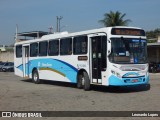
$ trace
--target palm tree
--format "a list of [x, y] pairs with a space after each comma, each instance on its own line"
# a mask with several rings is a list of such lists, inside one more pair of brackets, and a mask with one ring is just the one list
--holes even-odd
[[131, 23], [131, 20], [129, 19], [123, 20], [123, 18], [127, 15], [125, 14], [120, 13], [122, 12], [116, 11], [117, 12], [110, 11], [110, 13], [105, 13], [104, 15], [104, 19], [103, 20], [99, 20], [99, 22], [103, 24], [103, 25], [107, 27], [114, 26], [127, 26], [130, 21]]

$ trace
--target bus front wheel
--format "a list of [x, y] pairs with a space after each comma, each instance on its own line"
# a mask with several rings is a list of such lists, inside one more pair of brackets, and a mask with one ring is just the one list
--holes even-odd
[[[82, 82], [83, 87], [85, 91], [91, 90], [90, 89], [90, 80], [88, 75], [87, 72], [83, 72], [83, 78], [84, 80]], [[83, 82], [84, 82], [84, 83], [83, 84]]]
[[87, 72], [83, 71], [85, 72], [82, 72], [82, 74], [78, 75], [77, 87], [80, 88], [82, 88], [86, 91], [90, 90], [90, 80], [88, 75]]
[[41, 83], [40, 82], [39, 75], [37, 70], [34, 70], [32, 74], [32, 81], [37, 84]]

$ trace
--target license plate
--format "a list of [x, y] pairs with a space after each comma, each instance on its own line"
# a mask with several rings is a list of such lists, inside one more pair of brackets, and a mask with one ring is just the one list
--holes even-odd
[[138, 82], [138, 79], [135, 79], [131, 81], [134, 83]]

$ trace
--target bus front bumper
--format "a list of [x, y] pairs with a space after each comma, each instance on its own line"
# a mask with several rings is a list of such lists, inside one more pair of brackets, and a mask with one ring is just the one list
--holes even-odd
[[109, 86], [124, 86], [133, 85], [148, 84], [149, 80], [149, 75], [145, 76], [137, 77], [119, 78], [113, 75], [112, 74], [109, 78]]

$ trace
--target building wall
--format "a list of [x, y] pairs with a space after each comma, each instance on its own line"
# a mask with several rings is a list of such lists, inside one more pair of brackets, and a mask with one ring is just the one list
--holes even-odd
[[158, 42], [160, 42], [160, 34], [158, 37]]
[[9, 51], [5, 52], [0, 52], [0, 61], [7, 62], [5, 61], [12, 62], [14, 61], [14, 52], [12, 51]]
[[160, 63], [160, 47], [148, 47], [148, 59], [149, 63]]

